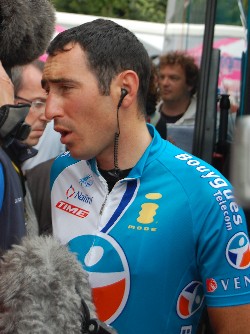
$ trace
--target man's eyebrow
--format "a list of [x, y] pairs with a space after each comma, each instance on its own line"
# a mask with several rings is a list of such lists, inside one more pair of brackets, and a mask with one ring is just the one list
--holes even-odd
[[58, 84], [77, 84], [77, 82], [73, 80], [69, 79], [62, 78], [58, 78], [56, 79], [52, 79], [46, 80], [48, 79], [42, 79], [41, 82], [42, 88], [44, 88], [44, 90], [49, 83]]
[[38, 96], [36, 97], [35, 97], [31, 100], [33, 101], [37, 101], [46, 102], [46, 98]]

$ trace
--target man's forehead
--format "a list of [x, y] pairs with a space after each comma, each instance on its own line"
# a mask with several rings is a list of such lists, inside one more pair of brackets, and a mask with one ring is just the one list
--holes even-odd
[[78, 43], [69, 43], [65, 45], [62, 50], [56, 50], [52, 55], [48, 55], [45, 65], [46, 66], [51, 63], [55, 63], [61, 61], [73, 61], [78, 58], [78, 59], [83, 60], [85, 55], [84, 56], [84, 52]]
[[77, 67], [81, 66], [84, 62], [83, 56], [82, 55], [78, 56], [73, 52], [73, 49], [72, 49], [68, 51], [61, 51], [57, 53], [54, 55], [49, 55], [46, 61], [43, 72], [43, 79], [47, 79], [54, 76], [61, 76], [66, 73], [68, 68], [71, 67], [71, 70], [76, 67]]
[[166, 64], [160, 67], [159, 70], [161, 72], [173, 72], [184, 73], [184, 69], [183, 68], [180, 64], [176, 63], [174, 64]]

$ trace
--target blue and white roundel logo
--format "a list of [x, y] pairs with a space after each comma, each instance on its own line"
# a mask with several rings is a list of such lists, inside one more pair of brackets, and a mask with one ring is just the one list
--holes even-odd
[[184, 319], [188, 318], [194, 314], [202, 305], [204, 298], [204, 294], [203, 290], [202, 283], [197, 281], [193, 281], [185, 287], [180, 294], [177, 303], [177, 312], [180, 318]]
[[228, 261], [231, 266], [237, 269], [245, 269], [249, 267], [250, 265], [250, 249], [249, 240], [247, 236], [244, 232], [240, 232], [236, 234], [229, 240], [229, 241], [227, 245], [226, 252], [226, 257]]
[[123, 251], [117, 242], [108, 235], [101, 233], [98, 236], [94, 235], [85, 235], [79, 236], [71, 240], [68, 244], [70, 250], [77, 254], [78, 260], [82, 263], [83, 267], [88, 273], [94, 301], [99, 319], [109, 324], [115, 320], [122, 311], [126, 304], [128, 297], [130, 285], [130, 280], [129, 269], [127, 261]]

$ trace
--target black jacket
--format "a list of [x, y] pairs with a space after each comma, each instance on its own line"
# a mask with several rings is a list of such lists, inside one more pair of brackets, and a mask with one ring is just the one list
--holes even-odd
[[4, 180], [3, 184], [0, 184], [0, 190], [3, 191], [3, 201], [1, 206], [0, 204], [0, 253], [10, 248], [12, 244], [16, 244], [20, 242], [21, 238], [26, 234], [25, 220], [24, 201], [23, 190], [18, 171], [7, 154], [4, 151], [0, 146], [0, 175], [2, 172]]
[[21, 238], [26, 235], [24, 198], [25, 194], [25, 180], [21, 170], [21, 164], [29, 158], [37, 154], [38, 151], [18, 141], [14, 140], [8, 147], [0, 147], [0, 168], [2, 167], [2, 171], [0, 170], [0, 174], [3, 173], [3, 184], [0, 184], [0, 191], [3, 191], [3, 199], [2, 206], [0, 202], [0, 254], [6, 250], [11, 248], [11, 245], [20, 243]]

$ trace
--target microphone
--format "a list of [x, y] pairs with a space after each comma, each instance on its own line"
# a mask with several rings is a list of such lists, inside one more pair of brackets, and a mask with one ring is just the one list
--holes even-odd
[[78, 260], [75, 254], [70, 252], [66, 245], [61, 245], [58, 240], [51, 236], [32, 236], [23, 238], [21, 245], [13, 245], [12, 249], [4, 252], [0, 261], [0, 333], [17, 333], [21, 334], [34, 333], [89, 334], [117, 334], [115, 330], [98, 320], [95, 307], [92, 298], [92, 292], [88, 277], [88, 273], [83, 269], [82, 265]]
[[4, 67], [8, 73], [10, 68], [17, 65], [24, 65], [29, 63], [41, 56], [46, 50], [53, 36], [56, 20], [55, 9], [49, 0], [17, 0], [13, 1], [7, 0], [0, 0], [0, 59]]

